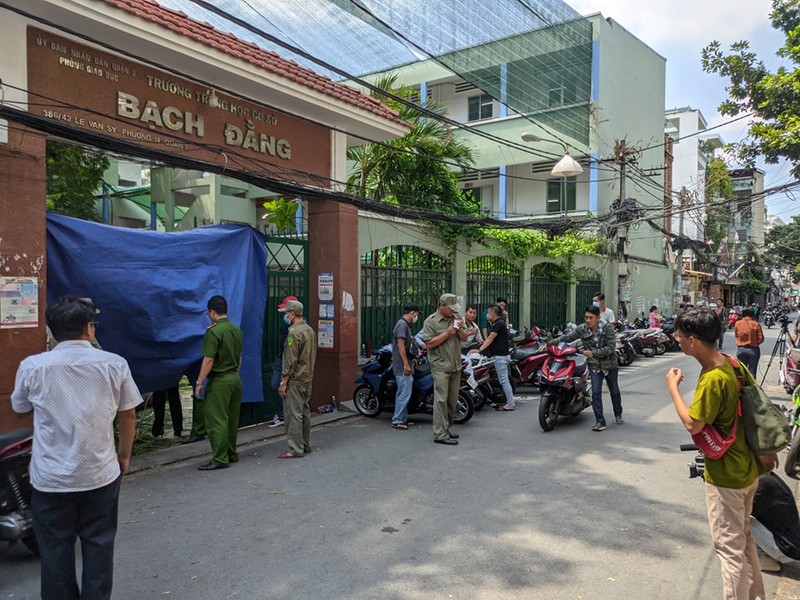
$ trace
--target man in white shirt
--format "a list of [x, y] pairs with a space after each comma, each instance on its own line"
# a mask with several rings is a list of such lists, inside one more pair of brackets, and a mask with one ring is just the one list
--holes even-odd
[[[111, 597], [114, 541], [117, 528], [118, 501], [121, 477], [128, 469], [135, 431], [135, 407], [143, 401], [123, 357], [93, 347], [96, 311], [90, 300], [67, 295], [46, 310], [46, 321], [58, 343], [53, 350], [26, 358], [19, 366], [11, 399], [14, 412], [25, 414], [33, 411], [34, 434], [30, 476], [33, 492], [31, 504], [34, 530], [41, 554], [41, 596], [43, 600], [107, 599]], [[81, 539], [83, 573], [80, 591], [75, 572], [75, 539]], [[119, 450], [115, 450], [113, 425], [118, 420]]]
[[615, 321], [615, 317], [613, 311], [605, 306], [605, 296], [603, 292], [598, 292], [594, 294], [592, 299], [594, 306], [597, 306], [600, 310], [600, 318], [610, 324], [613, 324]]

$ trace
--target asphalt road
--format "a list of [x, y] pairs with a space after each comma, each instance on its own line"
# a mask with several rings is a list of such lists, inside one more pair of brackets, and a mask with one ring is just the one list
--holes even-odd
[[[244, 450], [241, 462], [226, 471], [197, 472], [197, 461], [140, 473], [126, 478], [122, 492], [116, 555], [115, 599], [328, 599], [611, 600], [695, 600], [721, 597], [719, 563], [711, 550], [701, 481], [688, 479], [687, 463], [693, 455], [679, 452], [679, 445], [689, 441], [666, 393], [663, 377], [670, 366], [680, 366], [687, 376], [683, 392], [690, 395], [699, 368], [681, 353], [670, 353], [623, 368], [620, 378], [626, 423], [595, 434], [590, 408], [579, 418], [561, 422], [554, 432], [543, 433], [537, 423], [538, 398], [522, 395], [517, 412], [483, 411], [457, 430], [462, 443], [454, 448], [433, 444], [429, 417], [420, 417], [408, 432], [391, 430], [387, 414], [375, 419], [355, 417], [312, 430], [313, 454], [300, 460], [275, 460], [286, 444], [279, 441]], [[38, 563], [21, 549], [0, 547], [0, 600], [38, 598]], [[767, 574], [768, 598], [774, 598], [780, 577]], [[766, 366], [777, 332], [773, 328], [764, 346]], [[607, 421], [612, 409], [605, 393]]]

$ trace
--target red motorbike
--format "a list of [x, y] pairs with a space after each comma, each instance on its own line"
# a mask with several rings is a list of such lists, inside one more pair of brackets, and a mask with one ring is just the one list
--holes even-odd
[[540, 388], [540, 382], [539, 373], [549, 355], [546, 344], [537, 344], [536, 345], [516, 348], [511, 354], [510, 371], [509, 375], [516, 387], [529, 386]]
[[30, 505], [32, 491], [28, 472], [31, 456], [33, 430], [29, 428], [13, 431], [0, 435], [0, 541], [6, 541], [13, 545], [20, 541], [32, 552], [38, 553], [38, 547], [32, 525], [32, 516]]
[[542, 393], [539, 408], [539, 424], [545, 432], [555, 429], [559, 416], [575, 416], [591, 405], [591, 382], [586, 359], [575, 346], [561, 343], [547, 347], [548, 357], [542, 367], [539, 380]]

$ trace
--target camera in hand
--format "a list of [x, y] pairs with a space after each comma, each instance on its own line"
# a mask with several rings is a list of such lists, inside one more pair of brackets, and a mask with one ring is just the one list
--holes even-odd
[[697, 454], [694, 458], [693, 462], [688, 463], [689, 473], [689, 478], [698, 478], [704, 479], [704, 467], [705, 457], [703, 453], [698, 451], [697, 445], [691, 444], [682, 444], [680, 447], [681, 451], [697, 451]]

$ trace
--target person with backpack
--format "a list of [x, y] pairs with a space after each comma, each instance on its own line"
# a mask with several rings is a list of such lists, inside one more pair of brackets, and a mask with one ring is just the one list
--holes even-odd
[[717, 341], [720, 334], [719, 320], [713, 309], [699, 308], [683, 313], [677, 318], [673, 337], [685, 354], [696, 359], [702, 367], [690, 408], [678, 389], [685, 376], [679, 368], [670, 368], [666, 376], [667, 387], [681, 422], [691, 434], [699, 434], [708, 424], [717, 429], [720, 436], [728, 437], [736, 427], [736, 437], [723, 455], [713, 460], [707, 456], [705, 461], [706, 503], [713, 546], [721, 564], [724, 600], [750, 600], [765, 595], [755, 540], [750, 533], [750, 518], [759, 475], [778, 466], [777, 454], [759, 457], [747, 445], [744, 426], [737, 417], [741, 385], [753, 385], [754, 379], [747, 369], [740, 368], [741, 383], [728, 358], [717, 350]]

